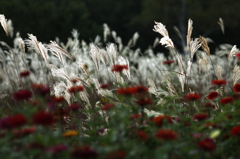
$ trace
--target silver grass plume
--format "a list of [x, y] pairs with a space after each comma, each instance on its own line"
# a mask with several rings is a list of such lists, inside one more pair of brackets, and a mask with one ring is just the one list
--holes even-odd
[[7, 20], [3, 14], [0, 14], [0, 22], [7, 36], [8, 36], [7, 22]]
[[61, 62], [63, 63], [63, 61], [62, 54], [66, 56], [71, 59], [72, 59], [72, 57], [67, 51], [62, 48], [54, 41], [50, 41], [50, 42], [51, 43], [46, 46], [50, 49], [48, 50], [51, 51], [54, 55], [58, 57]]
[[110, 65], [111, 67], [116, 64], [117, 56], [116, 46], [112, 43], [108, 45], [107, 48], [107, 52], [109, 57], [110, 63]]
[[224, 29], [224, 23], [221, 17], [220, 16], [218, 24], [220, 25], [222, 33], [224, 34], [225, 30]]
[[203, 59], [199, 57], [198, 60], [198, 73], [201, 74], [202, 65], [203, 63]]
[[157, 96], [158, 95], [157, 90], [157, 88], [154, 81], [150, 79], [147, 79], [148, 84], [150, 87], [148, 89], [149, 92]]
[[200, 38], [199, 38], [201, 42], [201, 45], [203, 49], [208, 55], [209, 57], [210, 55], [210, 48], [208, 46], [207, 40], [203, 37], [201, 35]]
[[235, 66], [233, 70], [233, 85], [235, 85], [238, 81], [240, 78], [240, 70], [239, 66], [235, 65]]
[[53, 92], [56, 97], [58, 97], [63, 96], [68, 103], [69, 105], [70, 103], [70, 98], [71, 96], [69, 92], [67, 91], [68, 89], [67, 85], [62, 81], [58, 83], [53, 86], [53, 88], [54, 92]]
[[164, 47], [169, 47], [174, 48], [174, 45], [172, 41], [169, 37], [168, 32], [164, 25], [162, 23], [158, 22], [155, 21], [155, 23], [153, 31], [157, 32], [163, 36], [160, 40], [161, 45], [167, 45]]
[[127, 45], [128, 47], [132, 47], [135, 46], [136, 43], [139, 37], [139, 33], [137, 32], [135, 32], [133, 36], [129, 41]]
[[129, 80], [131, 80], [130, 71], [129, 61], [125, 58], [121, 56], [118, 58], [118, 61], [121, 66], [122, 65], [127, 65], [128, 67], [128, 69], [126, 70], [124, 69], [122, 73], [126, 75]]
[[107, 40], [107, 37], [111, 34], [110, 29], [106, 23], [104, 23], [103, 25], [104, 33], [103, 31], [104, 38], [104, 42], [108, 41]]
[[44, 59], [47, 64], [48, 62], [48, 57], [46, 49], [42, 43], [37, 41], [37, 40], [36, 36], [32, 35], [33, 34], [28, 34], [29, 38], [30, 39], [25, 40], [26, 44], [29, 48], [34, 50], [41, 55]]
[[175, 26], [174, 25], [174, 30], [181, 40], [183, 39], [183, 38], [179, 29]]
[[14, 29], [12, 25], [12, 21], [10, 19], [8, 20], [7, 21], [7, 31], [9, 36], [10, 34], [10, 37], [13, 37], [14, 31]]
[[68, 75], [66, 73], [63, 68], [58, 68], [55, 66], [51, 64], [48, 64], [47, 67], [52, 71], [52, 75], [58, 77], [60, 77], [66, 80], [66, 81], [70, 81], [70, 79]]
[[181, 55], [177, 55], [178, 66], [180, 74], [178, 74], [178, 77], [182, 88], [182, 92], [184, 92], [184, 86], [186, 77], [183, 69], [183, 63], [182, 56]]
[[187, 46], [191, 47], [190, 46], [191, 37], [192, 33], [193, 27], [192, 28], [193, 22], [190, 18], [188, 21], [188, 30], [186, 38], [187, 44]]
[[239, 50], [235, 47], [237, 46], [235, 44], [232, 48], [228, 57], [228, 61], [230, 62], [231, 57], [235, 55], [235, 53]]
[[90, 49], [89, 53], [93, 60], [96, 66], [97, 70], [99, 70], [100, 61], [100, 57], [99, 48], [95, 46], [95, 45], [91, 43], [90, 45]]
[[222, 79], [222, 70], [223, 72], [222, 66], [218, 65], [217, 68], [217, 75], [218, 79]]
[[189, 46], [190, 44], [190, 58], [187, 64], [188, 64], [186, 75], [187, 76], [189, 76], [190, 75], [191, 67], [193, 61], [193, 57], [196, 51], [200, 48], [201, 44], [199, 38], [197, 38], [193, 41], [194, 40], [191, 40]]
[[157, 37], [156, 37], [153, 43], [153, 46], [151, 47], [155, 48], [159, 43], [159, 40], [161, 40]]
[[202, 57], [206, 70], [207, 73], [209, 69], [208, 68], [208, 61], [205, 53], [203, 51], [202, 53]]

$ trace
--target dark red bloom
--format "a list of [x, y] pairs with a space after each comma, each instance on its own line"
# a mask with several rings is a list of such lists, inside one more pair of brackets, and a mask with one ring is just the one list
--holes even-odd
[[79, 86], [81, 85], [77, 86], [73, 86], [68, 89], [69, 94], [70, 93], [73, 93], [80, 92], [84, 90], [83, 86]]
[[240, 91], [240, 83], [238, 83], [234, 85], [234, 92], [239, 93]]
[[168, 65], [172, 63], [174, 63], [174, 61], [172, 60], [167, 60], [169, 61], [164, 61], [163, 64], [167, 64]]
[[13, 137], [20, 137], [31, 134], [36, 131], [36, 128], [34, 127], [28, 127], [30, 128], [25, 128], [18, 130], [14, 130], [13, 133], [15, 136]]
[[205, 113], [200, 113], [195, 115], [194, 114], [193, 119], [200, 121], [204, 120], [208, 118], [208, 115]]
[[209, 138], [206, 138], [206, 139], [199, 141], [198, 144], [199, 148], [206, 151], [210, 152], [214, 150], [216, 147], [215, 143], [214, 143], [213, 139]]
[[189, 94], [184, 96], [185, 99], [189, 101], [192, 100], [199, 100], [201, 98], [200, 94], [192, 93]]
[[103, 84], [98, 88], [103, 89], [109, 89], [109, 84]]
[[103, 104], [102, 110], [106, 111], [114, 107], [114, 105], [112, 104], [105, 104], [104, 106]]
[[151, 99], [150, 99], [143, 98], [139, 99], [135, 101], [138, 105], [142, 106], [146, 105], [151, 104]]
[[79, 80], [75, 78], [70, 80], [72, 83], [77, 83]]
[[240, 59], [240, 53], [236, 53], [235, 56], [236, 56], [239, 61]]
[[113, 66], [112, 71], [113, 72], [122, 72], [124, 69], [128, 70], [128, 66], [126, 65], [119, 65], [117, 64]]
[[175, 131], [168, 129], [161, 129], [157, 131], [155, 135], [156, 138], [163, 140], [173, 140], [177, 139], [177, 133]]
[[146, 132], [139, 130], [136, 131], [136, 132], [140, 139], [141, 138], [143, 140], [147, 140], [148, 136], [147, 136]]
[[26, 70], [21, 72], [20, 73], [20, 77], [26, 77], [30, 75], [30, 72]]
[[45, 149], [45, 146], [43, 144], [35, 142], [33, 142], [27, 145], [28, 150], [29, 149], [37, 149], [41, 150]]
[[205, 107], [208, 108], [215, 108], [216, 106], [215, 105], [208, 102], [208, 103], [205, 104]]
[[40, 94], [38, 95], [44, 96], [48, 94], [50, 94], [50, 87], [47, 86], [43, 84], [32, 84], [31, 87], [33, 90], [35, 94]]
[[207, 97], [207, 99], [213, 100], [214, 99], [217, 97], [218, 97], [219, 93], [218, 95], [218, 92], [210, 92]]
[[164, 121], [166, 121], [170, 124], [174, 123], [173, 122], [171, 117], [166, 115], [159, 115], [161, 116], [154, 117], [153, 121], [156, 125], [157, 126], [161, 127], [162, 126]]
[[18, 127], [24, 126], [27, 122], [27, 118], [23, 115], [21, 114], [20, 114], [13, 116], [4, 118], [0, 120], [0, 128], [5, 129], [13, 128]]
[[221, 99], [221, 104], [226, 104], [233, 103], [233, 97], [225, 97]]
[[66, 100], [63, 98], [65, 97], [61, 96], [59, 97], [54, 97], [52, 101], [54, 103], [60, 103]]
[[236, 127], [232, 128], [231, 133], [231, 135], [240, 137], [240, 126], [234, 126]]
[[121, 95], [130, 95], [138, 93], [137, 92], [137, 91], [136, 87], [129, 87], [125, 88], [119, 88], [117, 89], [117, 93]]
[[94, 159], [98, 157], [98, 156], [97, 152], [92, 149], [88, 146], [80, 146], [82, 147], [78, 146], [80, 147], [75, 147], [71, 152], [71, 157], [75, 158], [88, 159]]
[[212, 80], [212, 85], [220, 85], [218, 86], [222, 85], [226, 85], [227, 84], [226, 80], [222, 80], [224, 79], [220, 80]]
[[34, 114], [33, 119], [33, 123], [38, 125], [49, 126], [53, 124], [54, 122], [55, 124], [54, 116], [51, 114], [44, 111], [39, 111], [41, 112], [36, 112], [38, 113]]
[[148, 88], [144, 86], [140, 85], [135, 87], [136, 88], [136, 92], [139, 93], [143, 93], [148, 92]]
[[113, 151], [107, 154], [108, 155], [104, 158], [107, 159], [124, 159], [126, 155], [125, 151], [121, 150], [116, 150], [118, 151]]
[[55, 154], [59, 153], [68, 149], [69, 148], [65, 145], [62, 144], [58, 145], [48, 148], [47, 151], [48, 152]]
[[141, 115], [142, 114], [134, 114], [132, 115], [131, 115], [130, 119], [133, 119], [131, 120], [139, 118]]
[[17, 102], [18, 101], [26, 100], [32, 97], [32, 95], [31, 91], [27, 90], [20, 90], [14, 93], [14, 98]]
[[81, 109], [81, 105], [77, 103], [74, 103], [70, 105], [69, 106], [68, 108], [73, 111], [75, 111], [79, 109], [80, 107]]

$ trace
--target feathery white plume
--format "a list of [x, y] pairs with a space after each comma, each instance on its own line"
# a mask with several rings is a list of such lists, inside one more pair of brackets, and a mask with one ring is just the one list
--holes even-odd
[[7, 21], [4, 15], [2, 14], [0, 14], [0, 22], [6, 34], [7, 36], [8, 34], [7, 25]]

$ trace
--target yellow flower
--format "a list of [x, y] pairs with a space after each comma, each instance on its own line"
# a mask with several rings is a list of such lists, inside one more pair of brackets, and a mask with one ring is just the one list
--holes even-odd
[[74, 130], [70, 130], [68, 131], [64, 133], [63, 132], [63, 137], [67, 137], [76, 136], [78, 135], [78, 132]]

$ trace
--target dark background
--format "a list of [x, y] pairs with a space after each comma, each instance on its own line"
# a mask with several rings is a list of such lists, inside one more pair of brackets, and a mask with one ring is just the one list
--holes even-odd
[[[162, 37], [157, 33], [153, 32], [154, 20], [162, 23], [166, 26], [173, 41], [177, 47], [181, 50], [181, 43], [179, 38], [174, 31], [173, 27], [177, 26], [182, 33], [184, 38], [186, 36], [187, 24], [189, 18], [193, 19], [193, 37], [197, 37], [200, 35], [212, 38], [215, 46], [224, 43], [235, 44], [239, 47], [240, 39], [240, 15], [239, 11], [240, 5], [240, 1], [226, 0], [0, 0], [0, 14], [4, 14], [7, 19], [12, 19], [15, 33], [19, 31], [23, 39], [27, 38], [27, 33], [31, 33], [37, 37], [39, 41], [48, 42], [55, 39], [55, 37], [59, 37], [61, 41], [66, 42], [68, 37], [70, 37], [72, 29], [77, 29], [80, 34], [80, 39], [84, 39], [88, 42], [93, 41], [97, 34], [103, 36], [103, 23], [107, 23], [111, 30], [115, 30], [122, 40], [125, 45], [135, 32], [139, 32], [140, 36], [137, 46], [143, 50], [147, 48], [151, 45], [156, 37]], [[11, 45], [13, 40], [6, 36], [2, 28], [0, 31], [0, 41], [6, 41]], [[218, 24], [219, 16], [224, 20], [225, 28], [225, 34], [223, 35]], [[158, 46], [156, 49], [160, 51], [164, 50], [164, 47]]]

